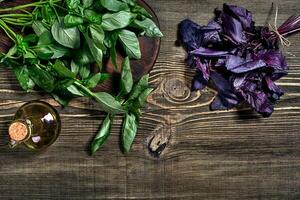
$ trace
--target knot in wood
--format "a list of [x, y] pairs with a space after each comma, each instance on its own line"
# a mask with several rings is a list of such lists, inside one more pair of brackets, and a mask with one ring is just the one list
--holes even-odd
[[164, 85], [164, 88], [165, 92], [172, 101], [173, 101], [181, 102], [186, 100], [190, 97], [190, 93], [191, 94], [189, 89], [182, 80], [174, 78], [170, 78], [168, 79], [167, 79]]

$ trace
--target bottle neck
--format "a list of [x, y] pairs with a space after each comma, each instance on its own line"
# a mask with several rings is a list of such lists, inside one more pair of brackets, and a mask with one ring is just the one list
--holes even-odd
[[15, 120], [10, 124], [9, 128], [10, 144], [9, 144], [11, 148], [13, 148], [26, 141], [30, 138], [32, 130], [31, 122], [28, 120]]

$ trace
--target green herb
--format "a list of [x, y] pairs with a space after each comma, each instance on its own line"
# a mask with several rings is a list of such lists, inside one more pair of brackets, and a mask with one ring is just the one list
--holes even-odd
[[[148, 84], [148, 75], [144, 76], [134, 84], [130, 64], [130, 59], [141, 59], [141, 54], [138, 36], [143, 35], [151, 37], [161, 37], [162, 33], [151, 19], [151, 15], [142, 7], [137, 4], [135, 0], [40, 0], [35, 2], [7, 8], [0, 8], [0, 29], [12, 40], [14, 44], [7, 53], [0, 53], [0, 63], [8, 68], [13, 70], [23, 90], [29, 91], [37, 87], [51, 94], [56, 101], [65, 107], [73, 99], [79, 97], [87, 97], [97, 101], [102, 111], [106, 112], [107, 116], [103, 122], [101, 129], [95, 137], [91, 145], [91, 153], [93, 154], [102, 147], [109, 136], [114, 116], [118, 114], [124, 115], [124, 119], [121, 139], [124, 152], [129, 152], [136, 135], [141, 114], [141, 109], [145, 104], [148, 96], [152, 91]], [[108, 74], [102, 72], [103, 59], [110, 57], [114, 66], [118, 68], [116, 60], [119, 45], [123, 50], [125, 58], [122, 65], [119, 94], [115, 97], [105, 92], [93, 92], [95, 88], [109, 78]], [[101, 71], [96, 73], [91, 70], [95, 63]], [[16, 33], [15, 28], [21, 30]], [[31, 12], [26, 8], [31, 8]]]
[[138, 126], [138, 121], [137, 123], [136, 116], [133, 114], [131, 114], [127, 113], [124, 120], [123, 124], [122, 135], [122, 141], [123, 149], [125, 153], [128, 153], [131, 147], [133, 142], [136, 135], [137, 130]]
[[98, 133], [95, 137], [91, 145], [91, 154], [93, 154], [101, 148], [101, 146], [105, 143], [108, 138], [109, 137], [112, 124], [112, 120], [110, 119], [110, 115], [107, 115], [107, 116], [102, 124], [102, 126]]

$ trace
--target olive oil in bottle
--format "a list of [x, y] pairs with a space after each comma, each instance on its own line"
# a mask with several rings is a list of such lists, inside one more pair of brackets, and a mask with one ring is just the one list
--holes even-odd
[[10, 145], [13, 148], [20, 145], [23, 145], [28, 148], [34, 150], [41, 150], [46, 148], [55, 142], [60, 132], [61, 125], [60, 118], [57, 112], [50, 104], [40, 101], [33, 101], [25, 104], [17, 111], [14, 117], [14, 120], [9, 127]]

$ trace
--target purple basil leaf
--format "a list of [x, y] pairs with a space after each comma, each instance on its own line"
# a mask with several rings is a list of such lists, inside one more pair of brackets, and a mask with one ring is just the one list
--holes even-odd
[[202, 31], [204, 32], [203, 37], [203, 45], [212, 44], [218, 43], [222, 41], [220, 35], [221, 30], [222, 28], [219, 23], [218, 23], [214, 21], [210, 21], [206, 27], [202, 27], [201, 30]]
[[203, 78], [203, 76], [202, 72], [198, 71], [193, 80], [192, 87], [192, 91], [195, 91], [202, 90], [207, 86], [208, 82], [208, 81]]
[[224, 33], [230, 41], [234, 43], [235, 44], [242, 44], [247, 42], [246, 37], [243, 31], [244, 31], [242, 26], [241, 22], [236, 19], [233, 17], [225, 13], [222, 13], [222, 24]]
[[189, 51], [196, 49], [201, 46], [203, 34], [199, 34], [199, 30], [201, 27], [201, 26], [192, 21], [188, 19], [184, 20], [179, 24], [179, 38], [184, 47]]
[[197, 73], [193, 80], [192, 89], [193, 91], [205, 89], [204, 88], [207, 86], [209, 78], [210, 78], [210, 74], [209, 67], [208, 63], [205, 61], [203, 62], [199, 59], [201, 58], [196, 58], [194, 63], [196, 68], [196, 73]]
[[220, 51], [212, 49], [200, 47], [199, 48], [195, 50], [190, 52], [190, 54], [198, 56], [207, 57], [223, 57], [229, 54], [229, 52], [227, 51]]
[[270, 77], [265, 77], [264, 82], [265, 80], [265, 84], [266, 90], [268, 90], [270, 94], [270, 98], [274, 101], [278, 101], [283, 94], [284, 94], [283, 90], [272, 81]]
[[284, 71], [288, 70], [288, 68], [285, 57], [284, 56], [280, 51], [276, 50], [263, 50], [258, 53], [257, 56], [258, 59], [262, 59], [267, 65], [269, 67], [273, 68], [277, 71]]
[[234, 16], [236, 18], [241, 22], [244, 29], [250, 28], [253, 25], [252, 20], [252, 16], [251, 12], [250, 12], [246, 9], [245, 8], [233, 5], [224, 4], [223, 6], [224, 12], [225, 12], [230, 15]]
[[249, 92], [245, 91], [240, 91], [240, 93], [243, 97], [249, 104], [253, 108], [259, 113], [263, 115], [265, 117], [269, 117], [273, 113], [274, 109], [266, 94], [264, 92], [260, 91]]
[[260, 60], [249, 60], [247, 61], [246, 59], [236, 56], [230, 55], [232, 56], [228, 56], [226, 63], [226, 69], [234, 73], [243, 73], [251, 71], [256, 69], [261, 68], [266, 66], [266, 63], [263, 61], [259, 59]]
[[213, 110], [222, 109], [230, 109], [239, 103], [239, 101], [232, 88], [230, 82], [226, 79], [220, 74], [216, 72], [211, 72], [211, 79], [214, 86], [218, 93], [218, 95], [214, 100], [211, 105], [211, 109]]
[[203, 78], [207, 81], [209, 80], [210, 76], [209, 66], [207, 62], [200, 62], [202, 61], [198, 58], [197, 60], [196, 58], [195, 64], [196, 62], [196, 67], [197, 71], [199, 71], [203, 74]]

